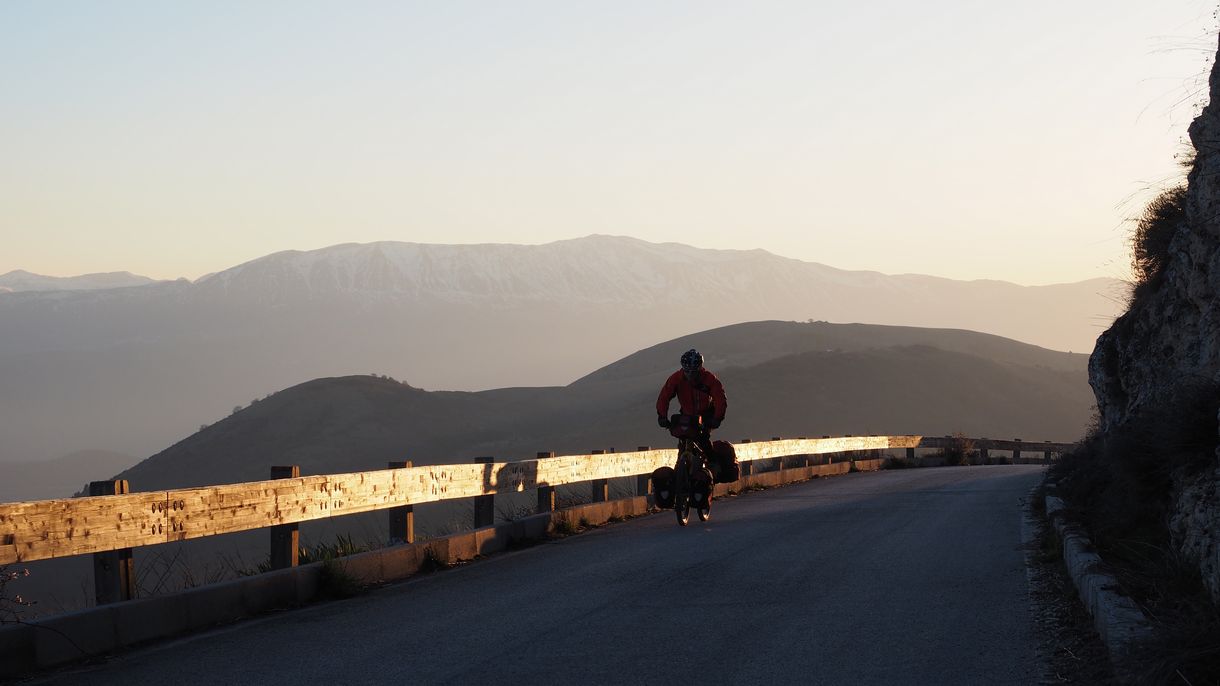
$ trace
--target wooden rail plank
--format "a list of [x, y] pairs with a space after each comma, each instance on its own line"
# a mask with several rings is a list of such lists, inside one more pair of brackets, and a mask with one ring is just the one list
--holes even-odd
[[[534, 489], [611, 478], [644, 475], [661, 466], [673, 465], [677, 453], [673, 448], [607, 454], [546, 457], [533, 460], [479, 464], [433, 465], [342, 474], [299, 477], [207, 487], [112, 496], [17, 503], [0, 505], [0, 564], [104, 551], [183, 540], [436, 501]], [[920, 436], [879, 436], [769, 441], [737, 445], [738, 459], [743, 462], [775, 458], [782, 455], [810, 455], [862, 450], [909, 448], [922, 445]]]
[[[162, 491], [114, 496], [100, 496], [9, 504], [0, 506], [0, 542], [6, 543], [0, 550], [0, 564], [115, 550], [165, 542], [167, 527], [166, 493]], [[5, 552], [10, 545], [13, 552]]]
[[735, 446], [738, 462], [773, 459], [780, 456], [826, 454], [862, 450], [889, 449], [898, 449], [918, 446], [922, 436], [863, 436], [815, 439], [795, 439], [746, 443]]

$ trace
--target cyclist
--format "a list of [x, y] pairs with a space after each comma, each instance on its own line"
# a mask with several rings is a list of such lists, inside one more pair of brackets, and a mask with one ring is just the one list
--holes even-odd
[[719, 427], [724, 420], [727, 407], [727, 399], [723, 385], [715, 375], [703, 367], [704, 357], [695, 349], [690, 349], [681, 356], [681, 369], [669, 376], [662, 388], [656, 406], [658, 423], [661, 428], [669, 428], [668, 412], [670, 401], [677, 395], [681, 414], [703, 417], [703, 429], [698, 439], [699, 446], [709, 458], [713, 455], [709, 432]]

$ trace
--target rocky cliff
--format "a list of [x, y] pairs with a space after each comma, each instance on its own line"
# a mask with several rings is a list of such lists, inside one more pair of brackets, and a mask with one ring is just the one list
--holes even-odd
[[1211, 596], [1220, 602], [1220, 471], [1217, 467], [1215, 417], [1216, 389], [1220, 387], [1220, 154], [1220, 72], [1214, 64], [1210, 79], [1210, 102], [1192, 124], [1188, 134], [1197, 154], [1190, 170], [1181, 215], [1174, 221], [1161, 268], [1136, 290], [1129, 310], [1100, 336], [1090, 362], [1090, 381], [1097, 399], [1103, 435], [1119, 433], [1124, 427], [1152, 417], [1164, 418], [1208, 408], [1203, 418], [1211, 440], [1167, 447], [1160, 456], [1171, 461], [1172, 475], [1168, 511], [1171, 542], [1176, 549], [1198, 563]]

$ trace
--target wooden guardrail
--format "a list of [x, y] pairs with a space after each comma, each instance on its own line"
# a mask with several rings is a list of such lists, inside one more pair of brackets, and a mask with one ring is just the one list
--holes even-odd
[[[554, 487], [592, 481], [605, 499], [607, 479], [645, 475], [676, 460], [675, 449], [643, 449], [630, 452], [541, 457], [535, 460], [419, 466], [395, 462], [390, 469], [352, 473], [285, 478], [210, 487], [128, 493], [126, 482], [97, 482], [108, 495], [0, 504], [0, 565], [85, 554], [99, 555], [119, 551], [129, 569], [131, 548], [270, 527], [275, 534], [291, 534], [280, 548], [292, 548], [288, 558], [272, 561], [276, 567], [295, 565], [296, 523], [377, 510], [391, 510], [391, 521], [401, 522], [392, 536], [408, 541], [412, 539], [410, 508], [417, 504], [471, 497], [489, 513], [491, 495], [538, 489], [540, 510], [554, 509]], [[913, 436], [865, 436], [809, 439], [776, 440], [736, 444], [737, 457], [746, 472], [751, 462], [786, 457], [903, 449], [912, 457], [916, 448], [943, 448], [957, 444], [960, 439]], [[1067, 444], [970, 439], [985, 457], [987, 449], [1020, 451], [1061, 452]], [[94, 558], [98, 570], [116, 565], [112, 558]]]

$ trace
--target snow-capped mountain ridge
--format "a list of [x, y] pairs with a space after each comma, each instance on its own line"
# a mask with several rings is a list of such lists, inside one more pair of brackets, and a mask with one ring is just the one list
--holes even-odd
[[597, 302], [656, 300], [660, 288], [679, 288], [693, 277], [688, 272], [710, 265], [746, 266], [760, 259], [784, 260], [763, 251], [713, 251], [672, 244], [654, 244], [627, 238], [592, 236], [535, 246], [503, 244], [454, 245], [389, 242], [338, 245], [311, 251], [286, 251], [269, 255], [215, 274], [199, 285], [207, 288], [235, 292], [279, 293], [283, 297], [300, 294], [375, 293], [456, 300], [482, 299], [503, 300], [573, 299]]
[[[880, 289], [895, 292], [924, 290], [932, 278], [941, 285], [966, 283], [933, 277], [891, 276], [872, 271], [849, 271], [775, 255], [763, 250], [710, 250], [675, 243], [657, 244], [626, 237], [596, 235], [540, 245], [487, 244], [453, 245], [398, 242], [348, 243], [310, 251], [284, 251], [259, 258], [212, 275], [198, 284], [206, 290], [259, 295], [260, 300], [341, 294], [374, 294], [454, 301], [486, 300], [499, 302], [547, 300], [551, 301], [611, 303], [688, 303], [709, 300], [742, 302], [775, 295], [770, 291], [804, 292], [812, 280], [819, 288]], [[994, 287], [1017, 290], [1027, 288], [1006, 282], [986, 282]]]

